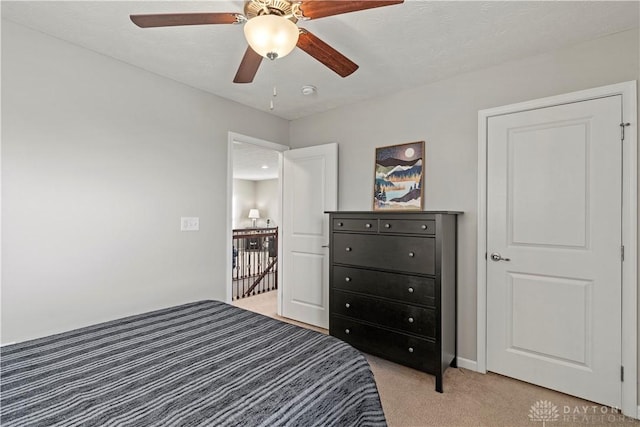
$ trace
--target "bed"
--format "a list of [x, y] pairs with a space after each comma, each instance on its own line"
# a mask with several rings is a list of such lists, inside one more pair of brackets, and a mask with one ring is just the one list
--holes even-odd
[[375, 382], [366, 359], [356, 350], [335, 338], [215, 301], [200, 301], [117, 320], [43, 338], [3, 347], [0, 354], [1, 370], [0, 422], [2, 426], [46, 426], [50, 425], [129, 426], [382, 426], [386, 424]]

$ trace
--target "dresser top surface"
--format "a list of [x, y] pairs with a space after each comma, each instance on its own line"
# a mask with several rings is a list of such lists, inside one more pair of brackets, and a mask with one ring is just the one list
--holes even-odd
[[323, 213], [330, 214], [356, 214], [360, 215], [364, 214], [387, 215], [405, 215], [428, 214], [437, 214], [460, 215], [464, 213], [461, 211], [435, 210], [416, 210], [396, 211], [383, 211], [326, 211]]

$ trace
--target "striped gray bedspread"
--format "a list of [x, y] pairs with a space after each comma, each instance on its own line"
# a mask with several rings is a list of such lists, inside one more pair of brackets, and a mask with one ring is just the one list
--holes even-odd
[[337, 339], [215, 301], [201, 301], [122, 319], [1, 348], [0, 410], [2, 426], [241, 426], [386, 426], [377, 389], [367, 361], [359, 352]]

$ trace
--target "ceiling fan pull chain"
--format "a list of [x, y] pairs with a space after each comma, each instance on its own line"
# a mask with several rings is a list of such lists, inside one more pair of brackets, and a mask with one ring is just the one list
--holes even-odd
[[277, 85], [276, 80], [277, 74], [276, 65], [276, 61], [271, 61], [272, 64], [271, 69], [273, 85], [272, 90], [272, 94], [270, 102], [270, 110], [273, 110], [275, 106], [275, 99], [277, 96]]
[[275, 85], [273, 86], [272, 97], [270, 101], [270, 110], [273, 110], [274, 108], [274, 101], [277, 96], [277, 90]]

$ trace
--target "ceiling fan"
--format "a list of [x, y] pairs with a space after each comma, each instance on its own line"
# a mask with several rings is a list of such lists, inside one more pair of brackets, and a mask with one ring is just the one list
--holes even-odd
[[336, 0], [247, 0], [244, 7], [244, 14], [236, 13], [182, 13], [160, 14], [130, 15], [131, 21], [141, 28], [193, 25], [222, 24], [245, 24], [244, 28], [245, 36], [249, 45], [240, 64], [234, 79], [234, 83], [248, 83], [252, 82], [264, 57], [272, 60], [285, 56], [297, 46], [342, 77], [347, 77], [359, 68], [356, 64], [310, 32], [297, 26], [296, 22], [402, 3], [405, 0], [364, 0], [358, 1]]

